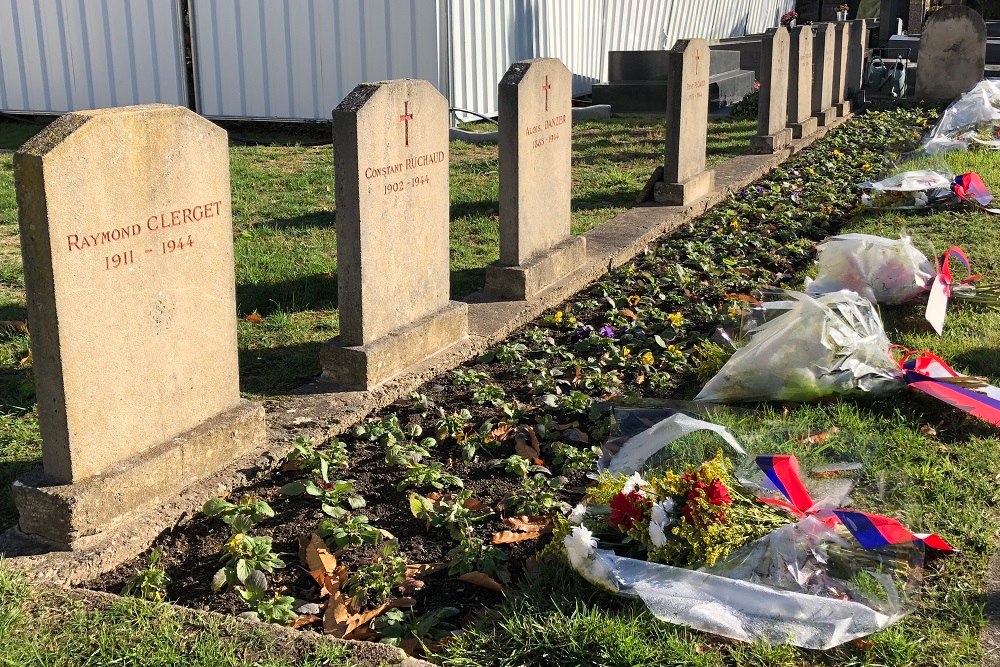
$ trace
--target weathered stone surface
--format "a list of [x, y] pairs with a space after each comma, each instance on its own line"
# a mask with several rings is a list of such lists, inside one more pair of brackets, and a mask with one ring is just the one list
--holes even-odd
[[183, 433], [239, 404], [235, 290], [227, 133], [191, 111], [165, 104], [71, 113], [25, 144], [15, 156], [15, 173], [45, 474], [56, 482], [75, 482], [103, 472], [136, 454]]
[[834, 112], [831, 108], [833, 100], [834, 76], [835, 28], [833, 24], [827, 23], [814, 24], [813, 47], [813, 70], [812, 113], [817, 119], [820, 126], [828, 125]]
[[837, 22], [835, 28], [834, 68], [832, 86], [832, 102], [835, 106], [843, 103], [846, 98], [848, 55], [850, 23], [846, 22]]
[[[358, 85], [333, 112], [336, 175], [339, 336], [328, 343], [322, 357], [325, 379], [368, 390], [400, 372], [417, 359], [427, 357], [465, 337], [467, 328], [453, 323], [464, 316], [465, 305], [449, 302], [449, 227], [448, 102], [429, 82], [409, 79]], [[392, 358], [384, 354], [385, 343], [404, 336], [411, 347]], [[344, 348], [343, 355], [330, 348]]]
[[15, 156], [15, 173], [44, 467], [23, 477], [14, 487], [22, 531], [76, 549], [84, 538], [98, 540], [122, 522], [263, 445], [266, 440], [262, 407], [240, 401], [237, 357], [235, 289], [227, 135], [223, 130], [187, 109], [163, 104], [69, 113], [23, 146]]
[[848, 56], [846, 82], [846, 91], [849, 98], [856, 95], [864, 88], [864, 68], [868, 42], [868, 29], [864, 20], [856, 20], [850, 22], [848, 41]]
[[950, 5], [932, 13], [925, 23], [920, 40], [916, 79], [916, 95], [918, 99], [935, 100], [951, 100], [966, 92], [982, 79], [986, 61], [986, 27], [982, 16], [972, 9], [957, 5]]
[[[585, 240], [581, 238], [565, 243], [571, 236], [572, 74], [558, 59], [537, 59], [513, 63], [499, 84], [499, 150], [500, 262], [487, 268], [487, 289], [498, 296], [525, 300], [562, 276], [555, 271], [570, 271], [585, 253]], [[554, 253], [566, 256], [555, 261], [547, 256]], [[519, 279], [510, 274], [524, 274]]]
[[661, 203], [684, 205], [707, 194], [713, 188], [713, 172], [706, 170], [709, 61], [710, 57], [707, 43], [704, 39], [677, 40], [669, 55], [669, 69], [667, 85], [667, 132], [663, 181], [654, 187], [654, 198]]
[[790, 64], [788, 94], [788, 126], [792, 131], [792, 139], [799, 139], [816, 131], [817, 121], [812, 115], [813, 39], [813, 26], [805, 25], [793, 28], [790, 33], [789, 48], [789, 60]]
[[13, 495], [20, 514], [19, 526], [22, 532], [49, 540], [59, 547], [69, 546], [75, 549], [86, 549], [95, 543], [100, 543], [135, 512], [167, 501], [185, 488], [263, 444], [267, 438], [263, 408], [257, 404], [242, 400], [236, 407], [206, 421], [190, 431], [104, 469], [100, 474], [72, 484], [55, 483], [40, 470], [30, 472], [14, 483]]
[[757, 153], [770, 153], [788, 144], [791, 139], [791, 131], [786, 128], [787, 122], [788, 82], [790, 47], [789, 31], [784, 26], [767, 30], [761, 42], [761, 72], [757, 135], [751, 139], [751, 149]]

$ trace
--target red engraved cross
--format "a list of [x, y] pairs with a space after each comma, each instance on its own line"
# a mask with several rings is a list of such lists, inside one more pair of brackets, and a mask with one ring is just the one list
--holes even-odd
[[696, 52], [694, 56], [696, 70], [695, 71], [696, 76], [700, 74], [700, 58], [701, 60], [700, 52]]
[[548, 112], [549, 110], [549, 93], [551, 86], [549, 83], [549, 78], [547, 75], [545, 78], [545, 83], [542, 87], [542, 89], [545, 93], [545, 111]]
[[415, 118], [408, 110], [408, 102], [404, 102], [404, 114], [399, 117], [400, 121], [404, 122], [404, 127], [405, 145], [409, 147], [409, 138], [408, 123]]

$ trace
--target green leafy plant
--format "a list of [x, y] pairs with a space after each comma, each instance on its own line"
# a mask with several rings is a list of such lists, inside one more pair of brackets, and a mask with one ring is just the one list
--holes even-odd
[[472, 491], [467, 489], [459, 493], [442, 496], [436, 503], [428, 498], [415, 493], [411, 493], [409, 499], [410, 510], [414, 517], [424, 521], [427, 528], [443, 528], [447, 530], [453, 539], [460, 540], [467, 536], [472, 531], [472, 524], [483, 520], [489, 516], [490, 512], [482, 507], [480, 503], [472, 498]]
[[325, 519], [320, 520], [316, 533], [326, 541], [327, 545], [337, 550], [361, 546], [365, 544], [376, 544], [382, 540], [382, 531], [369, 523], [368, 517], [363, 515], [349, 515], [339, 520]]
[[473, 401], [479, 405], [491, 405], [496, 406], [502, 404], [503, 400], [506, 396], [503, 388], [496, 384], [488, 383], [476, 387], [473, 392]]
[[596, 466], [597, 461], [601, 454], [601, 448], [594, 446], [581, 449], [569, 444], [555, 441], [552, 446], [554, 456], [553, 463], [565, 470], [586, 471], [593, 470]]
[[320, 478], [329, 479], [329, 471], [331, 467], [346, 467], [349, 461], [346, 444], [334, 438], [325, 448], [317, 449], [306, 436], [301, 436], [293, 443], [293, 448], [286, 458], [287, 467], [303, 471]]
[[397, 490], [404, 490], [408, 488], [425, 488], [430, 487], [440, 490], [447, 488], [464, 488], [464, 483], [458, 476], [445, 472], [444, 464], [439, 462], [428, 464], [415, 464], [407, 470], [402, 480], [397, 486]]
[[250, 610], [239, 615], [240, 617], [281, 625], [290, 625], [298, 616], [295, 610], [295, 598], [275, 592], [270, 594], [265, 587], [260, 588], [252, 578], [245, 587], [237, 587], [237, 594], [248, 604]]
[[427, 437], [418, 441], [406, 439], [402, 440], [393, 440], [386, 445], [385, 464], [397, 467], [408, 466], [418, 464], [426, 457], [430, 456], [430, 451], [436, 444], [435, 438]]
[[494, 462], [495, 466], [501, 468], [507, 472], [522, 477], [526, 477], [531, 471], [540, 472], [549, 472], [545, 467], [537, 465], [520, 455], [515, 454], [505, 458]]
[[438, 440], [444, 440], [448, 438], [460, 439], [464, 439], [465, 432], [468, 425], [472, 418], [472, 414], [465, 408], [455, 413], [447, 414], [439, 408], [441, 416], [436, 425]]
[[[223, 567], [218, 570], [212, 580], [211, 587], [214, 592], [241, 584], [267, 589], [265, 573], [271, 573], [286, 566], [285, 562], [272, 551], [272, 541], [270, 537], [254, 537], [237, 532], [224, 545], [221, 560]], [[248, 584], [253, 576], [253, 582]]]
[[361, 439], [373, 442], [377, 441], [386, 444], [394, 440], [401, 440], [405, 438], [407, 434], [402, 427], [397, 414], [393, 413], [379, 419], [372, 419], [361, 425], [356, 426], [353, 431], [354, 436]]
[[355, 608], [360, 609], [372, 604], [379, 604], [389, 599], [394, 589], [402, 584], [406, 577], [406, 561], [397, 555], [399, 547], [397, 540], [386, 540], [382, 545], [379, 553], [371, 563], [361, 566], [348, 578], [346, 587]]
[[506, 569], [507, 556], [504, 551], [492, 545], [486, 544], [480, 537], [468, 536], [461, 539], [458, 545], [449, 551], [447, 555], [449, 559], [449, 575], [459, 575], [474, 571], [482, 572], [492, 576], [497, 576], [504, 581], [509, 580], [509, 574]]
[[242, 498], [235, 504], [220, 498], [215, 498], [206, 502], [201, 511], [208, 517], [221, 517], [224, 523], [231, 526], [234, 533], [245, 533], [265, 519], [274, 517], [275, 513], [268, 503], [255, 497], [248, 495]]
[[427, 653], [431, 652], [427, 644], [442, 639], [456, 628], [450, 621], [461, 613], [459, 609], [454, 607], [443, 607], [418, 615], [411, 610], [391, 609], [376, 620], [374, 627], [381, 636], [380, 642], [398, 646], [410, 640], [416, 640]]
[[452, 374], [454, 379], [457, 384], [471, 386], [488, 383], [490, 379], [489, 375], [483, 372], [468, 368], [461, 368], [453, 370]]
[[365, 499], [355, 492], [354, 483], [349, 480], [340, 480], [332, 481], [307, 479], [285, 484], [281, 490], [282, 494], [290, 496], [309, 495], [320, 499], [322, 512], [336, 519], [343, 518], [349, 511], [342, 506], [345, 502], [351, 509], [360, 509], [366, 505]]
[[521, 487], [504, 500], [505, 507], [525, 515], [542, 515], [568, 512], [570, 508], [569, 504], [559, 499], [558, 495], [561, 491], [566, 481], [563, 477], [549, 478], [542, 474], [537, 474], [524, 480]]
[[166, 598], [167, 588], [172, 580], [165, 570], [158, 565], [162, 555], [162, 547], [156, 547], [150, 554], [147, 568], [136, 571], [122, 589], [122, 595], [138, 597], [154, 602], [161, 602]]

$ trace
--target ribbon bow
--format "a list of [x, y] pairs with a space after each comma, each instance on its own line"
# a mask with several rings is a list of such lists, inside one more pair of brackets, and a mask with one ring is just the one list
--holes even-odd
[[945, 286], [945, 290], [946, 296], [950, 297], [952, 292], [952, 287], [956, 284], [953, 275], [949, 262], [951, 257], [957, 258], [964, 266], [969, 274], [967, 278], [957, 283], [959, 285], [966, 285], [981, 279], [981, 275], [972, 273], [971, 263], [964, 251], [959, 246], [952, 246], [946, 250], [938, 267], [938, 273]]
[[946, 552], [952, 552], [953, 548], [942, 538], [934, 534], [914, 534], [893, 518], [850, 509], [840, 508], [825, 513], [824, 508], [817, 508], [801, 478], [797, 458], [792, 455], [760, 455], [754, 460], [777, 490], [786, 500], [764, 497], [758, 498], [763, 502], [784, 508], [797, 516], [814, 516], [830, 527], [841, 522], [864, 549], [869, 550], [885, 546], [918, 542], [927, 547]]
[[918, 352], [902, 348], [904, 353], [898, 364], [904, 372], [904, 381], [911, 387], [996, 426], [1000, 426], [1000, 389], [991, 385], [986, 385], [975, 389], [956, 383], [953, 379], [962, 377], [944, 361], [929, 351]]

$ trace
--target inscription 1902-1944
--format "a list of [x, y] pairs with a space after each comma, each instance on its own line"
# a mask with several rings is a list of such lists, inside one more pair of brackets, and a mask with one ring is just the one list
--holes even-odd
[[[177, 228], [221, 215], [222, 199], [206, 203], [159, 213], [148, 217], [145, 224], [134, 224], [91, 233], [67, 234], [66, 240], [69, 253], [78, 252], [97, 247], [149, 235], [174, 232], [178, 236], [160, 240], [159, 244], [144, 248], [144, 254], [150, 254], [158, 251], [163, 255], [169, 255], [177, 251], [189, 248], [194, 245], [193, 233], [184, 234]], [[104, 257], [105, 271], [136, 264], [135, 249], [127, 249]]]

